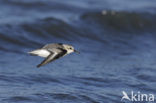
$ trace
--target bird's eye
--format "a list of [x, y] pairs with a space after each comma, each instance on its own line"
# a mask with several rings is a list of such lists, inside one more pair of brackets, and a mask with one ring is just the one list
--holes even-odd
[[68, 49], [73, 49], [71, 47]]

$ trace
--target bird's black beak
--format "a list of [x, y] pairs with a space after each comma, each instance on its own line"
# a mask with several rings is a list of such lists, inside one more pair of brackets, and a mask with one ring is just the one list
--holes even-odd
[[80, 54], [80, 52], [76, 50], [74, 50], [74, 52]]

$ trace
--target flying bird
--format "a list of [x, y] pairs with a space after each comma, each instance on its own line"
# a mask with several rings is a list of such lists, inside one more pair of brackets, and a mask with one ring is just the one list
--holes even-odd
[[45, 58], [41, 63], [37, 65], [38, 68], [57, 59], [73, 52], [75, 52], [79, 53], [79, 52], [75, 50], [73, 46], [67, 44], [57, 43], [51, 43], [53, 44], [48, 44], [39, 49], [38, 49], [28, 52], [30, 55], [43, 57]]

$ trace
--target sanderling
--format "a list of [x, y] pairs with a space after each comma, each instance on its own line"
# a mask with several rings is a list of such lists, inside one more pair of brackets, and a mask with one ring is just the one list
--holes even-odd
[[75, 52], [79, 53], [79, 52], [75, 50], [73, 46], [66, 44], [58, 43], [54, 43], [52, 44], [48, 44], [39, 49], [34, 50], [30, 52], [27, 52], [30, 54], [36, 56], [44, 57], [46, 59], [44, 60], [39, 64], [36, 66], [38, 67], [42, 66], [57, 59], [73, 52]]

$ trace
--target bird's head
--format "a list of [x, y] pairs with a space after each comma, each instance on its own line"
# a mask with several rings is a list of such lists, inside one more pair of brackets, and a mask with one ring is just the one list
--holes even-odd
[[80, 53], [78, 51], [74, 49], [74, 47], [70, 45], [65, 44], [63, 45], [65, 49], [66, 49], [68, 54], [73, 52]]

